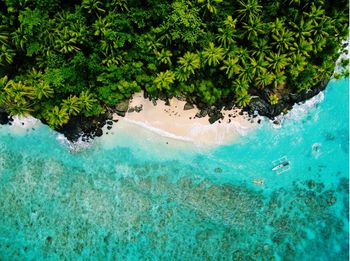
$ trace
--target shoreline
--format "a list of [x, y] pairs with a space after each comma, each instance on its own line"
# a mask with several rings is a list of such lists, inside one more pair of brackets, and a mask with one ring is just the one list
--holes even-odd
[[[218, 145], [234, 141], [238, 137], [246, 134], [250, 129], [254, 129], [263, 119], [270, 119], [278, 127], [280, 124], [279, 120], [282, 115], [288, 115], [290, 109], [285, 113], [281, 113], [276, 117], [272, 119], [257, 110], [252, 110], [251, 105], [244, 109], [219, 110], [214, 106], [206, 108], [207, 113], [203, 118], [200, 114], [203, 112], [203, 108], [200, 109], [193, 105], [193, 109], [183, 110], [183, 106], [188, 102], [173, 98], [172, 101], [176, 100], [181, 106], [176, 105], [178, 110], [192, 118], [185, 128], [189, 127], [193, 132], [190, 137], [172, 131], [155, 125], [146, 121], [150, 116], [145, 117], [146, 122], [142, 119], [137, 119], [136, 115], [144, 115], [146, 110], [137, 108], [140, 104], [145, 103], [150, 104], [154, 107], [161, 107], [169, 112], [172, 104], [163, 100], [159, 99], [155, 101], [143, 97], [142, 93], [136, 93], [133, 99], [127, 100], [127, 106], [122, 113], [125, 117], [120, 116], [120, 111], [114, 109], [114, 114], [108, 113], [99, 116], [91, 117], [76, 116], [72, 117], [71, 121], [56, 131], [64, 136], [70, 143], [91, 141], [96, 137], [100, 137], [105, 134], [103, 130], [110, 127], [120, 120], [129, 121], [130, 124], [139, 125], [162, 136], [175, 139], [199, 144], [202, 140], [195, 136], [196, 122], [200, 123], [197, 129], [211, 129], [211, 134], [215, 133], [214, 129], [221, 128], [220, 132], [225, 133], [224, 129], [226, 128], [226, 132], [230, 130], [234, 132], [236, 136], [229, 138], [223, 139], [218, 136], [209, 138], [211, 145]], [[299, 94], [298, 98], [304, 97], [306, 100], [296, 101], [292, 105], [303, 104], [323, 91], [327, 85], [328, 81], [320, 84], [306, 95]], [[8, 125], [17, 124], [13, 121], [19, 116], [12, 117], [0, 108], [0, 125]], [[214, 112], [214, 117], [220, 116], [214, 123], [209, 123], [211, 112]], [[236, 118], [226, 118], [231, 112], [235, 112]], [[180, 118], [173, 117], [169, 119], [176, 119]], [[224, 105], [220, 108], [227, 108]], [[237, 123], [237, 116], [240, 120]], [[135, 102], [135, 97], [139, 102]], [[208, 145], [208, 141], [203, 143]], [[253, 119], [254, 123], [249, 122]], [[41, 120], [36, 119], [39, 123]]]
[[162, 136], [174, 139], [193, 143], [197, 145], [207, 145], [211, 146], [227, 144], [232, 142], [241, 136], [243, 136], [251, 130], [255, 129], [258, 121], [261, 121], [260, 117], [249, 116], [248, 112], [243, 112], [236, 108], [228, 110], [221, 110], [222, 118], [211, 124], [208, 115], [198, 117], [200, 110], [194, 105], [189, 106], [186, 101], [182, 101], [176, 98], [172, 98], [168, 103], [158, 99], [156, 103], [144, 98], [142, 91], [133, 95], [128, 104], [128, 109], [125, 113], [125, 118], [115, 113], [113, 115], [113, 121], [123, 121], [149, 130]]

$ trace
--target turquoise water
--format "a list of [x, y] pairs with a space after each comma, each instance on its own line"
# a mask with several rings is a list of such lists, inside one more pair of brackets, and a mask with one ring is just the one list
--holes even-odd
[[[58, 138], [57, 134], [43, 126], [28, 130], [23, 134], [14, 134], [8, 126], [0, 126], [0, 260], [348, 260], [348, 220], [348, 168], [349, 115], [348, 110], [348, 78], [329, 83], [323, 99], [321, 95], [306, 104], [298, 106], [284, 118], [282, 128], [275, 128], [266, 120], [260, 127], [232, 144], [207, 151], [196, 148], [177, 146], [175, 141], [166, 141], [142, 129], [138, 134], [125, 132], [111, 139], [122, 141], [113, 145], [97, 140], [90, 147], [73, 154]], [[278, 175], [272, 171], [272, 161], [284, 155], [291, 161], [291, 170]], [[253, 184], [253, 179], [264, 179], [264, 185]]]

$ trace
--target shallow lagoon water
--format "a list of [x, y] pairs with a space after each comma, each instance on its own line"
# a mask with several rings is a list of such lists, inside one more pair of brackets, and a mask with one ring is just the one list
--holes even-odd
[[[257, 130], [230, 144], [207, 150], [160, 137], [146, 130], [125, 131], [116, 137], [95, 140], [90, 146], [74, 153], [48, 127], [39, 125], [18, 133], [8, 126], [0, 126], [0, 260], [348, 260], [349, 229], [348, 202], [348, 144], [349, 138], [348, 91], [349, 79], [330, 82], [325, 93], [302, 105], [298, 105], [282, 119], [282, 128], [276, 128], [266, 119]], [[279, 175], [272, 171], [272, 161], [284, 155], [291, 161], [291, 170]], [[255, 185], [252, 179], [264, 179], [264, 185]]]

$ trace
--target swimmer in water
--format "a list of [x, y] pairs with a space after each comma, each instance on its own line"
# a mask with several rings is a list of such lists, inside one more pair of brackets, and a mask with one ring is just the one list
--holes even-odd
[[312, 146], [312, 153], [315, 158], [318, 158], [320, 154], [321, 148], [321, 144], [319, 143], [314, 143]]
[[264, 179], [253, 179], [252, 183], [253, 181], [253, 184], [257, 185], [261, 186], [259, 185], [264, 185], [265, 182]]

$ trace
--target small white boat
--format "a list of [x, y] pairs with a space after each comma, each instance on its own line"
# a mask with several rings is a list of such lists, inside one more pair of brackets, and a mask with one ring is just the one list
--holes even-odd
[[289, 170], [290, 170], [291, 165], [289, 160], [288, 160], [286, 156], [284, 156], [276, 160], [272, 161], [272, 163], [274, 166], [272, 169], [272, 171], [276, 171], [277, 174], [280, 174]]

